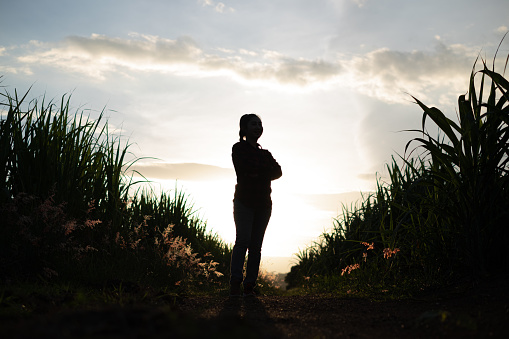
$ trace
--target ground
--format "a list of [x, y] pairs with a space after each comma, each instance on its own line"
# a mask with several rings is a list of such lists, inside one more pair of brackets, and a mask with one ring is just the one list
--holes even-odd
[[343, 298], [322, 295], [286, 296], [259, 296], [255, 298], [231, 298], [223, 296], [163, 297], [158, 304], [145, 304], [84, 308], [47, 308], [45, 312], [18, 319], [0, 318], [0, 337], [7, 338], [235, 338], [239, 337], [246, 338], [509, 338], [509, 299], [507, 278], [482, 283], [460, 291], [452, 289], [436, 291], [411, 299], [402, 300], [376, 301], [351, 297]]

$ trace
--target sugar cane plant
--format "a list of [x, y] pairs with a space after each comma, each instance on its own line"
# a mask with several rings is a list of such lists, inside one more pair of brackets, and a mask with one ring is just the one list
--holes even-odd
[[181, 288], [192, 281], [200, 282], [219, 283], [228, 262], [230, 248], [215, 235], [206, 231], [205, 223], [196, 216], [185, 194], [177, 190], [171, 195], [164, 192], [158, 197], [149, 189], [137, 188], [130, 167], [137, 159], [129, 153], [130, 144], [120, 136], [110, 133], [102, 111], [96, 120], [79, 111], [71, 113], [70, 96], [64, 95], [58, 104], [44, 99], [26, 102], [29, 90], [24, 95], [1, 93], [0, 148], [0, 213], [0, 279], [69, 279], [98, 282], [110, 279], [161, 284]]
[[[429, 107], [413, 96], [414, 101], [423, 111], [421, 129], [409, 131], [419, 134], [407, 143], [404, 156], [397, 156], [388, 166], [389, 179], [386, 183], [378, 179], [376, 191], [366, 195], [356, 208], [344, 208], [342, 215], [338, 217], [331, 232], [322, 234], [321, 239], [298, 254], [299, 262], [287, 277], [290, 286], [313, 286], [326, 289], [362, 288], [383, 291], [406, 284], [412, 288], [447, 282], [461, 276], [476, 280], [490, 274], [507, 271], [509, 267], [509, 253], [504, 249], [509, 240], [509, 197], [508, 174], [509, 148], [509, 81], [504, 77], [507, 59], [501, 74], [495, 70], [495, 61], [491, 69], [482, 58], [475, 63], [470, 76], [468, 93], [458, 97], [458, 122], [452, 120], [436, 107]], [[430, 122], [439, 132], [435, 135], [428, 130]]]

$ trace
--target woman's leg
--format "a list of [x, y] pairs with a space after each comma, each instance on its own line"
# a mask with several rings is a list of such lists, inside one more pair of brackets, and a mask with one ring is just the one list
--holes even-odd
[[255, 284], [258, 276], [261, 257], [261, 251], [264, 235], [271, 216], [271, 207], [256, 209], [254, 215], [250, 241], [248, 246], [249, 250], [246, 272], [246, 277], [244, 280], [244, 287], [249, 284], [252, 288]]
[[240, 284], [243, 280], [243, 269], [247, 248], [249, 247], [251, 236], [253, 223], [255, 214], [253, 209], [247, 207], [238, 201], [234, 201], [234, 218], [236, 229], [236, 238], [232, 253], [230, 269], [230, 284]]

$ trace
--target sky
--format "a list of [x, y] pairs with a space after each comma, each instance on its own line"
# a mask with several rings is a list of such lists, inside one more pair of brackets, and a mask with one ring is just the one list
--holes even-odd
[[[222, 0], [122, 0], [54, 1], [0, 0], [0, 75], [4, 91], [24, 93], [31, 87], [29, 97], [59, 100], [63, 94], [71, 94], [73, 110], [87, 112], [93, 119], [104, 109], [110, 129], [131, 143], [130, 151], [141, 159], [131, 168], [141, 172], [160, 189], [167, 191], [177, 188], [188, 193], [198, 215], [207, 222], [207, 229], [233, 244], [235, 236], [232, 209], [235, 175], [231, 159], [231, 146], [238, 141], [239, 118], [246, 113], [256, 113], [261, 117], [265, 132], [258, 142], [271, 152], [283, 169], [283, 177], [273, 182], [273, 214], [266, 233], [262, 253], [267, 270], [286, 271], [297, 260], [295, 255], [319, 239], [320, 234], [331, 229], [344, 204], [348, 206], [375, 188], [377, 176], [383, 179], [385, 168], [392, 156], [403, 155], [406, 142], [416, 135], [404, 130], [420, 128], [422, 112], [412, 100], [412, 95], [431, 107], [435, 105], [454, 120], [458, 95], [466, 93], [471, 70], [478, 55], [491, 62], [497, 48], [509, 26], [509, 0]], [[499, 60], [507, 58], [509, 45], [506, 40], [499, 49]]]

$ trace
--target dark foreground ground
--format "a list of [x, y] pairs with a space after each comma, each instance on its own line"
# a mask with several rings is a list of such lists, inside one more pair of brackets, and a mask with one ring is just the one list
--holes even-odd
[[319, 296], [261, 296], [257, 298], [241, 298], [233, 299], [217, 296], [176, 298], [157, 305], [142, 305], [55, 309], [48, 308], [46, 312], [22, 318], [0, 318], [0, 338], [509, 338], [509, 295], [507, 279], [499, 279], [460, 290], [435, 291], [411, 300], [378, 302], [362, 299]]

